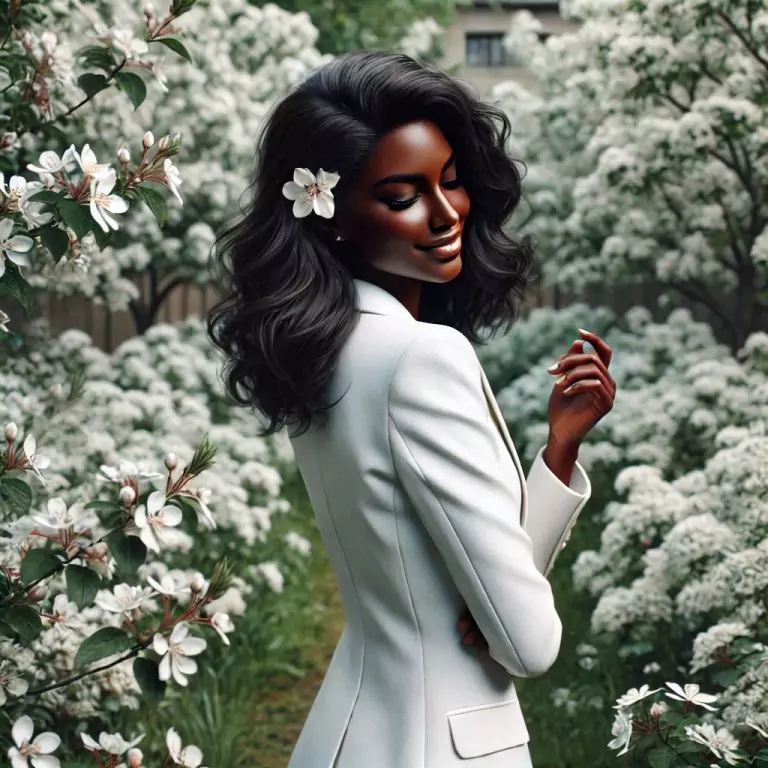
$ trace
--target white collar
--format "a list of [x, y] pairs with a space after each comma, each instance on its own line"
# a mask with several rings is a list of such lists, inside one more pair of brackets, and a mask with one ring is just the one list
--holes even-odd
[[416, 323], [415, 319], [404, 305], [388, 291], [372, 283], [355, 278], [353, 281], [357, 295], [358, 308], [360, 312], [406, 318]]

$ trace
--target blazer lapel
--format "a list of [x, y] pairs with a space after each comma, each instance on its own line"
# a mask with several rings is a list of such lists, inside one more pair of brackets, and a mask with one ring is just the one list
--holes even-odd
[[481, 366], [480, 367], [483, 390], [493, 419], [512, 458], [518, 473], [520, 479], [521, 493], [521, 525], [524, 526], [527, 513], [527, 493], [525, 476], [515, 447], [487, 378]]

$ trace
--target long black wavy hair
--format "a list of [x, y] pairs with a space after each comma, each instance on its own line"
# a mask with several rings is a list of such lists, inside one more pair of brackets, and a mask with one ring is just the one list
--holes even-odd
[[210, 338], [228, 357], [224, 372], [226, 390], [238, 404], [259, 410], [270, 421], [260, 434], [266, 436], [287, 425], [299, 424], [297, 435], [306, 432], [314, 419], [333, 405], [323, 401], [341, 350], [357, 321], [353, 276], [345, 266], [347, 242], [336, 242], [326, 221], [314, 215], [297, 220], [281, 189], [297, 167], [322, 168], [341, 174], [333, 194], [339, 210], [377, 142], [390, 130], [412, 121], [430, 120], [441, 129], [452, 148], [472, 206], [463, 228], [462, 269], [458, 276], [445, 284], [423, 284], [419, 321], [452, 325], [474, 343], [482, 342], [479, 330], [511, 326], [517, 316], [533, 263], [533, 248], [529, 238], [515, 239], [502, 228], [521, 198], [521, 173], [505, 149], [511, 126], [503, 111], [479, 100], [468, 85], [405, 55], [373, 51], [358, 51], [339, 56], [312, 73], [270, 111], [259, 140], [251, 200], [243, 218], [218, 235], [214, 253], [228, 283], [226, 296], [208, 312], [207, 327]]

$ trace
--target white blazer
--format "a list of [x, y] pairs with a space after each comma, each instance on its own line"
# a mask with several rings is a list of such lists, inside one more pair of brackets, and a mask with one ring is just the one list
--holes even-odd
[[[416, 321], [395, 297], [372, 283], [355, 280], [360, 320], [342, 352], [329, 396], [334, 400], [347, 393], [329, 412], [328, 423], [291, 440], [321, 534], [336, 571], [347, 623], [287, 768], [530, 768], [528, 735], [512, 678], [540, 676], [556, 661], [563, 629], [546, 575], [591, 491], [588, 477], [578, 463], [568, 488], [550, 472], [539, 452], [526, 481], [516, 452], [473, 347], [461, 333], [447, 326]], [[457, 622], [465, 603], [488, 642], [490, 653], [481, 655], [462, 645]]]

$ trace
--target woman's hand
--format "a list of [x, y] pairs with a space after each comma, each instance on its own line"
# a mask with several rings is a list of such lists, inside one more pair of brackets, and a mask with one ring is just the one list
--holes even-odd
[[488, 650], [488, 643], [478, 627], [467, 606], [465, 608], [458, 621], [458, 627], [462, 637], [461, 643], [464, 645], [473, 647], [479, 652]]
[[[575, 341], [567, 352], [558, 358], [555, 365], [547, 369], [550, 374], [558, 375], [548, 403], [550, 443], [566, 448], [578, 448], [584, 437], [613, 407], [616, 385], [608, 370], [613, 351], [599, 336], [579, 329], [582, 340]], [[585, 341], [590, 342], [595, 351], [585, 351], [583, 347]]]

